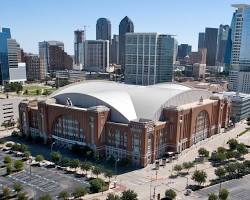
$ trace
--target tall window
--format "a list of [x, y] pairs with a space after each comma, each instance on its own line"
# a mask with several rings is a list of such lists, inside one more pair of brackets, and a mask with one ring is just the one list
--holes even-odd
[[196, 119], [195, 131], [193, 139], [193, 143], [196, 143], [207, 138], [208, 133], [209, 129], [209, 119], [208, 115], [206, 111], [201, 111], [198, 115]]
[[83, 131], [84, 130], [80, 128], [79, 122], [71, 117], [66, 115], [58, 118], [55, 123], [54, 126], [53, 134], [58, 137], [64, 138], [70, 140], [78, 141], [83, 142], [84, 138]]

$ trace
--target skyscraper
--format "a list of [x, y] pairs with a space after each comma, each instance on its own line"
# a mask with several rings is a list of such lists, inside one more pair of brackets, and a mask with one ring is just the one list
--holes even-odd
[[38, 55], [32, 54], [25, 54], [24, 56], [24, 60], [26, 64], [26, 68], [27, 80], [29, 81], [40, 80], [44, 80], [45, 78], [45, 76], [44, 71], [41, 71], [40, 64], [40, 60]]
[[216, 57], [217, 45], [217, 41], [218, 29], [216, 28], [206, 28], [205, 31], [205, 48], [207, 48], [207, 57], [206, 61], [207, 61], [206, 65], [209, 66], [215, 66], [216, 64]]
[[250, 31], [249, 27], [250, 21], [250, 5], [244, 4], [233, 4], [232, 6], [236, 8], [236, 10], [233, 15], [231, 26], [232, 32], [231, 36], [232, 40], [231, 68], [229, 75], [229, 89], [234, 91], [246, 93], [250, 93], [250, 36]]
[[113, 35], [113, 37], [110, 51], [111, 55], [111, 63], [114, 64], [118, 64], [119, 62], [119, 36], [117, 35]]
[[75, 31], [74, 32], [74, 64], [78, 66], [80, 66], [81, 69], [84, 64], [84, 50], [83, 46], [84, 46], [83, 42], [85, 41], [85, 34], [84, 30], [77, 30]]
[[134, 32], [134, 25], [130, 18], [129, 19], [126, 15], [121, 21], [119, 25], [119, 64], [121, 65], [121, 69], [122, 73], [124, 73], [125, 63], [125, 38], [126, 33]]
[[125, 64], [125, 83], [143, 85], [149, 85], [164, 82], [171, 82], [173, 77], [173, 64], [175, 60], [176, 56], [176, 40], [172, 36], [168, 35], [153, 33], [126, 33], [126, 43]]
[[198, 43], [198, 49], [203, 48], [205, 48], [205, 33], [204, 32], [200, 32], [199, 34]]
[[111, 23], [109, 19], [105, 18], [100, 18], [97, 20], [96, 27], [96, 40], [109, 40], [110, 43], [111, 41]]
[[107, 40], [86, 40], [84, 43], [85, 54], [84, 58], [85, 58], [84, 64], [85, 62], [84, 69], [91, 72], [106, 72], [106, 70], [109, 66], [109, 41]]
[[8, 55], [8, 49], [7, 40], [12, 37], [11, 36], [10, 29], [8, 28], [2, 28], [2, 31], [0, 33], [0, 84], [4, 85], [4, 82], [9, 80], [9, 72]]
[[178, 51], [177, 58], [182, 59], [186, 56], [190, 54], [192, 50], [192, 46], [187, 44], [180, 44], [178, 47]]
[[216, 58], [216, 65], [221, 65], [221, 67], [224, 63], [224, 59], [226, 50], [227, 41], [228, 39], [229, 29], [230, 29], [229, 25], [222, 25], [222, 23], [219, 27], [218, 32], [217, 47]]

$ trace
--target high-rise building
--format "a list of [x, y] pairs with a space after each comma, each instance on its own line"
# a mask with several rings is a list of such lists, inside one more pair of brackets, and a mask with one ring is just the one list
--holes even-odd
[[119, 35], [113, 35], [113, 37], [111, 47], [111, 52], [110, 50], [111, 56], [111, 63], [114, 64], [118, 64], [119, 62]]
[[205, 48], [207, 48], [207, 57], [206, 61], [207, 66], [215, 66], [216, 64], [216, 59], [217, 43], [218, 29], [216, 28], [206, 28], [205, 31]]
[[221, 65], [221, 67], [224, 63], [224, 59], [226, 51], [226, 47], [228, 38], [229, 30], [230, 29], [229, 25], [222, 25], [222, 23], [219, 27], [218, 32], [217, 47], [216, 58], [216, 65]]
[[126, 43], [125, 50], [126, 48], [125, 57], [125, 83], [143, 85], [150, 85], [163, 82], [171, 82], [173, 78], [173, 65], [175, 61], [176, 55], [176, 40], [172, 36], [163, 34], [151, 33], [126, 33]]
[[84, 48], [85, 54], [84, 58], [85, 58], [84, 64], [85, 62], [84, 69], [84, 70], [92, 72], [106, 72], [106, 70], [109, 66], [109, 41], [107, 40], [86, 40], [84, 43]]
[[58, 41], [42, 41], [44, 42], [39, 42], [39, 52], [40, 62], [40, 66], [45, 73], [46, 76], [49, 72], [51, 72], [57, 70], [68, 69], [72, 69], [73, 61], [71, 57], [64, 52], [64, 45], [62, 42]]
[[119, 64], [121, 65], [121, 69], [122, 73], [124, 73], [125, 63], [125, 38], [126, 33], [134, 32], [134, 25], [131, 19], [126, 16], [121, 21], [119, 25]]
[[232, 42], [231, 63], [231, 69], [229, 73], [229, 89], [233, 91], [241, 92], [246, 93], [250, 93], [250, 53], [249, 55], [250, 49], [250, 32], [249, 28], [250, 20], [250, 5], [244, 4], [234, 4], [232, 5], [236, 10], [233, 15], [231, 25], [231, 31], [232, 29], [231, 38]]
[[27, 80], [26, 75], [26, 64], [22, 62], [20, 62], [21, 60], [19, 56], [20, 52], [21, 51], [20, 46], [16, 41], [15, 39], [7, 39], [8, 55], [9, 74], [9, 82], [23, 82]]
[[105, 18], [100, 18], [97, 20], [96, 27], [96, 40], [109, 40], [110, 43], [111, 41], [111, 23], [109, 19]]
[[29, 81], [40, 80], [44, 80], [45, 78], [45, 74], [40, 67], [40, 60], [38, 55], [32, 54], [25, 54], [24, 56], [24, 60], [26, 64], [26, 68], [27, 80]]
[[198, 43], [198, 49], [201, 48], [205, 48], [205, 33], [204, 32], [200, 32], [199, 34]]
[[8, 49], [7, 40], [12, 37], [11, 36], [10, 29], [8, 28], [2, 28], [2, 31], [0, 33], [0, 84], [2, 84], [3, 86], [4, 82], [5, 82], [9, 80], [9, 72], [8, 55]]
[[180, 44], [178, 47], [178, 51], [177, 58], [182, 59], [186, 56], [190, 54], [192, 50], [192, 46], [187, 44]]
[[74, 42], [74, 64], [78, 66], [80, 66], [80, 68], [82, 68], [84, 64], [84, 44], [83, 44], [85, 40], [85, 34], [87, 34], [83, 31], [85, 30], [78, 30], [74, 31], [74, 37], [75, 35]]

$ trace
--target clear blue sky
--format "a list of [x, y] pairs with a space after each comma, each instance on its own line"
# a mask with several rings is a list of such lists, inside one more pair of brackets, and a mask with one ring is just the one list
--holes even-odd
[[100, 17], [106, 17], [110, 19], [112, 24], [112, 34], [117, 34], [120, 20], [126, 15], [130, 17], [134, 23], [135, 28], [135, 32], [157, 32], [177, 35], [177, 39], [179, 43], [188, 43], [192, 45], [193, 49], [197, 49], [198, 32], [204, 31], [205, 27], [217, 27], [221, 24], [230, 24], [232, 15], [234, 10], [231, 6], [232, 3], [250, 3], [250, 0], [243, 0], [239, 1], [233, 0], [0, 0], [0, 26], [11, 28], [12, 37], [18, 41], [26, 52], [38, 53], [38, 42], [45, 40], [58, 40], [63, 41], [65, 45], [65, 49], [68, 53], [73, 54], [73, 41], [74, 37], [73, 32], [76, 29], [80, 29], [87, 24], [87, 39], [95, 39], [95, 30], [96, 20]]

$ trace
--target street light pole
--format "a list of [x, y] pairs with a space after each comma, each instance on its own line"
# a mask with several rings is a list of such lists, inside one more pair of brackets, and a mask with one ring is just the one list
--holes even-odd
[[54, 141], [51, 145], [50, 153], [52, 153], [52, 149], [54, 144], [56, 143]]

